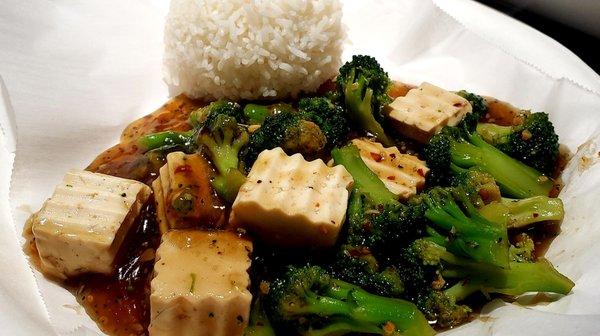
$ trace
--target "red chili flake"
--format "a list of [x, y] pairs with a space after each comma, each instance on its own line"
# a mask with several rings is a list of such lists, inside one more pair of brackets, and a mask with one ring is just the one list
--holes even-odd
[[485, 189], [480, 189], [478, 193], [479, 195], [484, 201], [489, 199], [490, 195], [489, 196], [489, 191]]
[[536, 218], [540, 215], [537, 213], [533, 213], [533, 217]]
[[418, 170], [417, 168], [417, 172], [421, 177], [425, 177], [425, 173], [422, 168], [419, 168]]
[[381, 162], [383, 159], [382, 155], [381, 155], [378, 153], [371, 152], [370, 154], [374, 161], [375, 160], [377, 162]]
[[394, 181], [396, 178], [395, 176], [388, 176], [387, 179], [390, 180]]
[[460, 107], [464, 105], [462, 102], [456, 102], [458, 103], [454, 103], [453, 106], [456, 107]]
[[396, 154], [395, 153], [391, 153], [389, 154], [392, 159], [396, 159]]
[[178, 166], [175, 170], [175, 173], [186, 173], [190, 171], [191, 171], [191, 167], [188, 165], [180, 165], [182, 166]]

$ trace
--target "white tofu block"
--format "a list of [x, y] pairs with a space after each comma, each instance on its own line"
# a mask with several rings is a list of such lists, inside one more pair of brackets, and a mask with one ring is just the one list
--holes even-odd
[[85, 171], [71, 171], [66, 174], [62, 183], [57, 186], [51, 198], [46, 201], [40, 211], [36, 214], [32, 224], [32, 230], [44, 273], [62, 279], [88, 272], [110, 274], [113, 270], [113, 260], [133, 222], [151, 193], [151, 189], [142, 182]]
[[401, 153], [396, 146], [385, 148], [382, 144], [366, 139], [353, 139], [352, 142], [359, 150], [361, 157], [365, 163], [380, 179], [390, 191], [397, 195], [402, 199], [406, 199], [415, 194], [424, 187], [425, 181], [425, 177], [429, 170], [424, 162], [415, 156]]
[[151, 282], [151, 319], [149, 330], [150, 336], [231, 336], [242, 335], [248, 321], [252, 296], [248, 289], [250, 281], [247, 271], [251, 263], [249, 255], [252, 250], [252, 243], [231, 232], [223, 231], [176, 230], [163, 234], [161, 243], [157, 251], [154, 272], [155, 276]]
[[440, 131], [444, 126], [455, 126], [463, 119], [466, 114], [472, 112], [472, 106], [467, 100], [456, 94], [445, 90], [431, 84], [425, 82], [418, 87], [410, 90], [406, 95], [396, 98], [389, 106], [391, 109], [389, 117], [394, 123], [400, 133], [415, 140], [425, 143], [436, 133]]
[[262, 151], [251, 169], [246, 182], [242, 186], [232, 206], [232, 216], [229, 223], [246, 228], [259, 235], [262, 239], [275, 244], [293, 246], [329, 246], [334, 244], [345, 218], [349, 193], [353, 179], [343, 166], [329, 167], [321, 160], [307, 161], [299, 154], [289, 156], [280, 148]]

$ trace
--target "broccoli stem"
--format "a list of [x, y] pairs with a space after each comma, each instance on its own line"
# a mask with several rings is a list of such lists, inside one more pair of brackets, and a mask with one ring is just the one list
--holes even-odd
[[467, 280], [468, 281], [459, 281], [454, 285], [443, 291], [448, 297], [453, 298], [456, 303], [465, 299], [469, 296], [480, 290], [478, 283], [473, 283]]
[[192, 142], [192, 137], [193, 131], [187, 131], [183, 132], [175, 131], [164, 131], [141, 136], [138, 140], [138, 144], [146, 151], [154, 150], [171, 148], [179, 146], [183, 146], [188, 147]]
[[244, 115], [249, 124], [262, 124], [267, 116], [270, 115], [269, 107], [265, 105], [253, 104], [247, 104], [243, 110]]
[[325, 336], [344, 335], [350, 333], [381, 334], [381, 329], [371, 324], [365, 323], [360, 323], [356, 321], [350, 321], [342, 319], [336, 318], [332, 318], [330, 322], [325, 327], [318, 329], [311, 329], [307, 331], [304, 335], [309, 336]]
[[560, 273], [545, 259], [541, 259], [535, 262], [517, 262], [511, 261], [508, 268], [501, 268], [464, 259], [455, 256], [449, 252], [445, 251], [439, 254], [441, 259], [449, 264], [442, 273], [445, 278], [466, 278], [463, 284], [449, 291], [458, 301], [473, 292], [473, 287], [484, 292], [511, 295], [519, 295], [529, 292], [551, 292], [565, 295], [569, 293], [574, 285], [572, 281]]
[[343, 165], [353, 177], [354, 181], [354, 188], [367, 196], [369, 200], [376, 204], [393, 204], [397, 203], [396, 199], [396, 195], [387, 189], [384, 184], [374, 172], [369, 169], [360, 156], [358, 148], [355, 145], [351, 144], [340, 148], [335, 148], [331, 153], [335, 163]]
[[244, 336], [276, 336], [274, 329], [273, 329], [267, 316], [264, 311], [260, 297], [258, 297], [252, 307], [249, 318], [249, 322], [248, 326], [244, 329]]
[[340, 280], [332, 280], [332, 286], [327, 289], [323, 296], [309, 296], [307, 299], [308, 305], [298, 308], [300, 312], [316, 314], [322, 316], [331, 316], [346, 317], [343, 324], [337, 323], [337, 327], [358, 327], [358, 330], [353, 329], [345, 331], [363, 332], [367, 329], [375, 330], [367, 325], [377, 326], [384, 322], [391, 322], [397, 331], [401, 331], [403, 335], [409, 336], [414, 335], [432, 335], [433, 331], [425, 319], [419, 312], [415, 305], [407, 301], [378, 296], [367, 292], [358, 287]]
[[237, 169], [235, 168], [230, 168], [226, 174], [221, 174], [216, 176], [212, 181], [212, 185], [218, 195], [228, 202], [233, 204], [238, 193], [240, 188], [246, 180], [246, 176]]
[[[362, 76], [359, 77], [357, 82], [353, 82], [354, 78], [354, 71], [353, 69], [348, 77], [348, 80], [344, 89], [345, 104], [348, 109], [350, 118], [368, 132], [377, 137], [377, 140], [387, 147], [395, 145], [390, 139], [389, 139], [380, 123], [375, 118], [373, 112], [372, 100], [373, 98], [373, 90], [370, 88], [364, 89], [367, 80]], [[363, 98], [363, 91], [365, 92]]]
[[[456, 253], [467, 256], [477, 261], [503, 267], [508, 267], [509, 256], [507, 231], [504, 223], [498, 223], [492, 222], [481, 216], [471, 203], [467, 200], [466, 196], [458, 196], [461, 200], [466, 213], [457, 205], [449, 191], [435, 190], [425, 197], [425, 201], [428, 206], [425, 215], [433, 224], [451, 233], [452, 237], [447, 245], [449, 249]], [[433, 242], [440, 239], [434, 237]]]
[[452, 142], [451, 149], [452, 162], [456, 165], [462, 168], [468, 168], [473, 166], [477, 166], [492, 175], [499, 185], [502, 192], [509, 196], [517, 198], [526, 198], [540, 195], [544, 196], [548, 195], [553, 186], [553, 182], [538, 171], [510, 157], [486, 142], [478, 135], [474, 133], [469, 135], [470, 144], [466, 142]]
[[516, 199], [502, 198], [499, 204], [491, 203], [482, 207], [480, 210], [484, 215], [489, 218], [486, 214], [497, 212], [498, 207], [504, 207], [504, 211], [508, 214], [508, 220], [507, 224], [508, 228], [521, 228], [533, 224], [545, 221], [559, 221], [563, 219], [564, 215], [564, 208], [562, 200], [558, 198], [552, 198], [545, 196], [536, 196], [524, 199]]

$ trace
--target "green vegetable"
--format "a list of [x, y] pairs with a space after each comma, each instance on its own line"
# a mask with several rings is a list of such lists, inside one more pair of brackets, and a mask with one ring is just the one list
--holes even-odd
[[434, 331], [414, 304], [404, 300], [387, 298], [368, 293], [359, 287], [349, 283], [334, 278], [321, 268], [314, 266], [290, 267], [284, 275], [279, 277], [272, 283], [265, 303], [273, 322], [306, 335], [343, 335], [351, 333], [390, 334], [401, 334], [405, 336], [419, 336], [434, 335]]
[[312, 98], [304, 98], [299, 101], [299, 113], [302, 118], [314, 122], [322, 130], [330, 147], [343, 143], [349, 131], [349, 126], [345, 111], [341, 107], [336, 105], [328, 99], [324, 97], [316, 97]]
[[272, 115], [266, 117], [261, 127], [250, 135], [248, 147], [243, 153], [245, 166], [248, 171], [260, 153], [264, 150], [280, 147], [288, 154], [300, 153], [309, 158], [314, 156], [324, 148], [326, 143], [326, 138], [319, 126], [312, 122], [302, 119], [297, 113], [280, 111], [280, 113]]
[[456, 127], [445, 127], [429, 141], [424, 150], [425, 158], [430, 169], [429, 183], [443, 185], [450, 184], [452, 177], [464, 169], [475, 167], [490, 174], [496, 180], [503, 194], [516, 198], [525, 198], [540, 195], [547, 196], [553, 186], [553, 182], [548, 178], [533, 168], [526, 165], [509, 156], [486, 142], [476, 133], [468, 133]]
[[243, 112], [245, 117], [249, 124], [257, 124], [259, 125], [263, 123], [266, 117], [270, 115], [269, 107], [265, 105], [253, 104], [247, 104], [244, 108]]
[[219, 195], [228, 202], [233, 202], [241, 185], [245, 182], [245, 177], [239, 169], [239, 155], [241, 150], [248, 142], [248, 134], [244, 127], [240, 126], [234, 117], [223, 114], [218, 114], [217, 116], [207, 119], [198, 138], [198, 143], [204, 147], [208, 153], [218, 173], [213, 182], [213, 186]]
[[547, 113], [539, 112], [538, 113], [524, 114], [522, 124], [515, 126], [500, 126], [495, 124], [481, 123], [477, 125], [477, 132], [481, 134], [484, 139], [508, 155], [536, 169], [545, 174], [551, 174], [554, 170], [559, 152], [559, 140], [552, 123], [549, 118]]
[[164, 131], [162, 132], [154, 133], [142, 136], [138, 139], [138, 143], [145, 152], [152, 151], [163, 151], [168, 152], [181, 150], [187, 153], [192, 153], [195, 149], [195, 144], [193, 140], [193, 131], [182, 132], [174, 131]]
[[268, 317], [265, 312], [262, 302], [262, 297], [258, 296], [252, 306], [250, 313], [249, 322], [248, 326], [244, 329], [244, 336], [276, 336], [275, 332], [270, 322]]
[[470, 258], [481, 263], [485, 263], [499, 267], [508, 267], [509, 255], [509, 246], [506, 222], [492, 222], [481, 215], [469, 199], [465, 191], [461, 188], [445, 189], [437, 187], [422, 195], [422, 200], [427, 206], [425, 217], [430, 220], [431, 224], [445, 233], [448, 249], [454, 253]]
[[382, 112], [382, 107], [390, 103], [391, 99], [387, 94], [389, 88], [391, 83], [387, 73], [383, 70], [375, 58], [364, 55], [354, 55], [351, 61], [344, 64], [340, 69], [337, 77], [336, 82], [340, 96], [348, 112], [350, 119], [361, 129], [376, 136], [378, 141], [388, 147], [394, 145], [392, 141], [388, 136], [380, 123], [383, 119]]

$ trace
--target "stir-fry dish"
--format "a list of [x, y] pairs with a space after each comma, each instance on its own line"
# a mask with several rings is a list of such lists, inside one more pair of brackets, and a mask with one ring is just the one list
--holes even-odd
[[376, 58], [361, 53], [341, 63], [341, 5], [336, 1], [310, 1], [304, 7], [281, 1], [259, 3], [207, 1], [173, 0], [165, 34], [167, 79], [175, 96], [155, 112], [131, 123], [122, 133], [119, 143], [101, 154], [84, 170], [71, 170], [25, 227], [26, 249], [33, 263], [45, 276], [71, 290], [91, 318], [109, 335], [236, 335], [259, 336], [288, 335], [330, 336], [371, 334], [416, 336], [431, 335], [472, 321], [485, 303], [498, 298], [512, 302], [525, 293], [552, 293], [543, 297], [552, 301], [569, 294], [575, 284], [544, 258], [545, 249], [558, 232], [564, 213], [560, 192], [560, 172], [566, 161], [549, 114], [520, 109], [502, 101], [472, 92], [447, 90], [427, 82], [412, 86], [392, 79]]
[[270, 102], [217, 100], [208, 104], [178, 96], [154, 113], [133, 123], [123, 132], [121, 143], [103, 153], [84, 171], [71, 171], [32, 220], [30, 247], [39, 255], [39, 265], [43, 273], [66, 282], [105, 332], [117, 335], [148, 332], [154, 335], [220, 334], [227, 335], [342, 335], [347, 333], [425, 335], [470, 321], [483, 302], [497, 297], [508, 299], [529, 292], [569, 293], [574, 284], [543, 258], [543, 245], [564, 216], [562, 201], [556, 197], [559, 150], [558, 137], [546, 113], [521, 110], [491, 98], [464, 91], [451, 92], [425, 82], [416, 88], [392, 81], [374, 58], [359, 54], [341, 67], [339, 75], [315, 94], [290, 101]]

